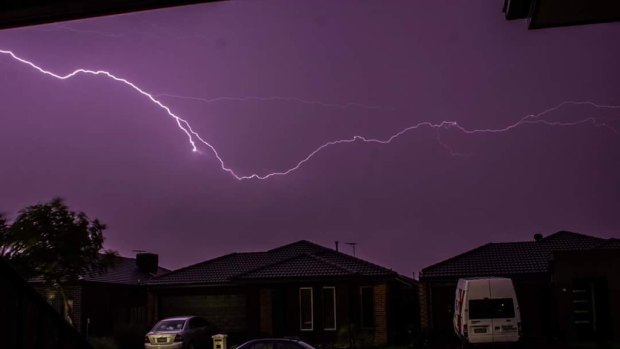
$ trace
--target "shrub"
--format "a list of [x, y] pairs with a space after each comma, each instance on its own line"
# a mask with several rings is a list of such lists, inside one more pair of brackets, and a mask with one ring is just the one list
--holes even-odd
[[109, 337], [90, 337], [89, 342], [92, 346], [95, 349], [119, 349], [115, 342], [113, 338]]

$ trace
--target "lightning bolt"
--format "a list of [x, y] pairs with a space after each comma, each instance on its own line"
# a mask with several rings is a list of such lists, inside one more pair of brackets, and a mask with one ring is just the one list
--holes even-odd
[[[198, 151], [197, 141], [210, 149], [219, 163], [222, 170], [233, 176], [237, 180], [255, 179], [263, 180], [273, 177], [287, 175], [297, 170], [326, 148], [338, 145], [359, 142], [381, 144], [388, 144], [405, 134], [421, 128], [439, 129], [447, 129], [454, 128], [466, 134], [502, 133], [510, 131], [520, 126], [531, 124], [540, 124], [548, 126], [554, 126], [567, 127], [588, 124], [598, 127], [604, 127], [620, 135], [616, 129], [605, 123], [600, 122], [598, 118], [591, 117], [571, 122], [550, 121], [540, 118], [567, 105], [588, 105], [596, 108], [611, 109], [620, 109], [620, 106], [598, 104], [588, 101], [565, 101], [540, 113], [528, 115], [511, 124], [501, 128], [473, 129], [466, 128], [455, 121], [443, 121], [436, 123], [425, 121], [407, 127], [384, 139], [372, 138], [356, 135], [349, 138], [330, 141], [321, 145], [293, 166], [283, 171], [273, 172], [262, 175], [258, 174], [244, 175], [237, 174], [234, 170], [226, 166], [224, 161], [215, 148], [192, 129], [191, 125], [184, 119], [173, 113], [169, 107], [165, 105], [152, 94], [145, 91], [133, 83], [123, 78], [118, 77], [107, 71], [101, 70], [78, 69], [65, 75], [60, 75], [47, 70], [26, 59], [20, 57], [9, 50], [0, 50], [0, 54], [8, 56], [14, 60], [28, 66], [45, 75], [61, 80], [66, 80], [81, 74], [88, 75], [102, 76], [111, 79], [132, 89], [145, 97], [168, 114], [176, 123], [178, 127], [187, 137], [189, 143], [194, 152]], [[444, 146], [453, 154], [449, 147]]]

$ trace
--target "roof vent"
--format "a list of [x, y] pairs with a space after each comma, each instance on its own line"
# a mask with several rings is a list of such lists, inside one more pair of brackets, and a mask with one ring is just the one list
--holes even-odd
[[158, 270], [158, 255], [153, 253], [140, 252], [136, 254], [136, 264], [140, 271], [153, 274], [156, 274]]
[[535, 233], [537, 234], [534, 234], [534, 240], [537, 241], [537, 242], [542, 240], [543, 239], [543, 235], [539, 233]]

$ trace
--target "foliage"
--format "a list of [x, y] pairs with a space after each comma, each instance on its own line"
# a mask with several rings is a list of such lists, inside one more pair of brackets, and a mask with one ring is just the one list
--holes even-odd
[[30, 206], [22, 210], [11, 225], [7, 225], [5, 218], [3, 237], [0, 241], [2, 245], [2, 255], [10, 261], [22, 275], [28, 278], [40, 277], [49, 285], [64, 285], [76, 281], [83, 275], [96, 273], [104, 270], [111, 265], [116, 254], [112, 251], [102, 251], [104, 242], [103, 231], [106, 227], [96, 219], [90, 220], [84, 212], [71, 212], [61, 198], [55, 198], [47, 203]]
[[93, 337], [89, 339], [89, 342], [94, 349], [117, 349], [119, 348], [115, 341], [112, 338], [108, 337]]
[[115, 342], [120, 349], [144, 348], [144, 342], [145, 334], [150, 330], [150, 326], [143, 324], [130, 324], [118, 327], [114, 329], [113, 337]]
[[4, 256], [8, 243], [8, 223], [6, 217], [4, 217], [0, 212], [0, 256]]
[[54, 198], [48, 203], [32, 205], [21, 210], [15, 220], [9, 225], [5, 217], [0, 216], [0, 256], [5, 257], [26, 280], [36, 278], [41, 280], [61, 294], [65, 309], [65, 314], [69, 313], [69, 304], [65, 292], [67, 286], [78, 281], [83, 276], [103, 272], [114, 263], [116, 252], [103, 249], [104, 236], [103, 231], [107, 227], [96, 219], [91, 220], [85, 213], [70, 211], [61, 198]]

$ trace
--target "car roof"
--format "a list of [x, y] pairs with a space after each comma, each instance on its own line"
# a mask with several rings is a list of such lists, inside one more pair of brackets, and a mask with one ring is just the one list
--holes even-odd
[[292, 342], [299, 343], [303, 345], [306, 345], [311, 347], [311, 345], [299, 339], [293, 338], [256, 338], [258, 339], [253, 339], [243, 343], [239, 347], [254, 343], [261, 342]]
[[166, 318], [159, 320], [160, 322], [162, 321], [179, 320], [188, 320], [188, 319], [196, 317], [197, 316], [178, 316], [174, 317]]

